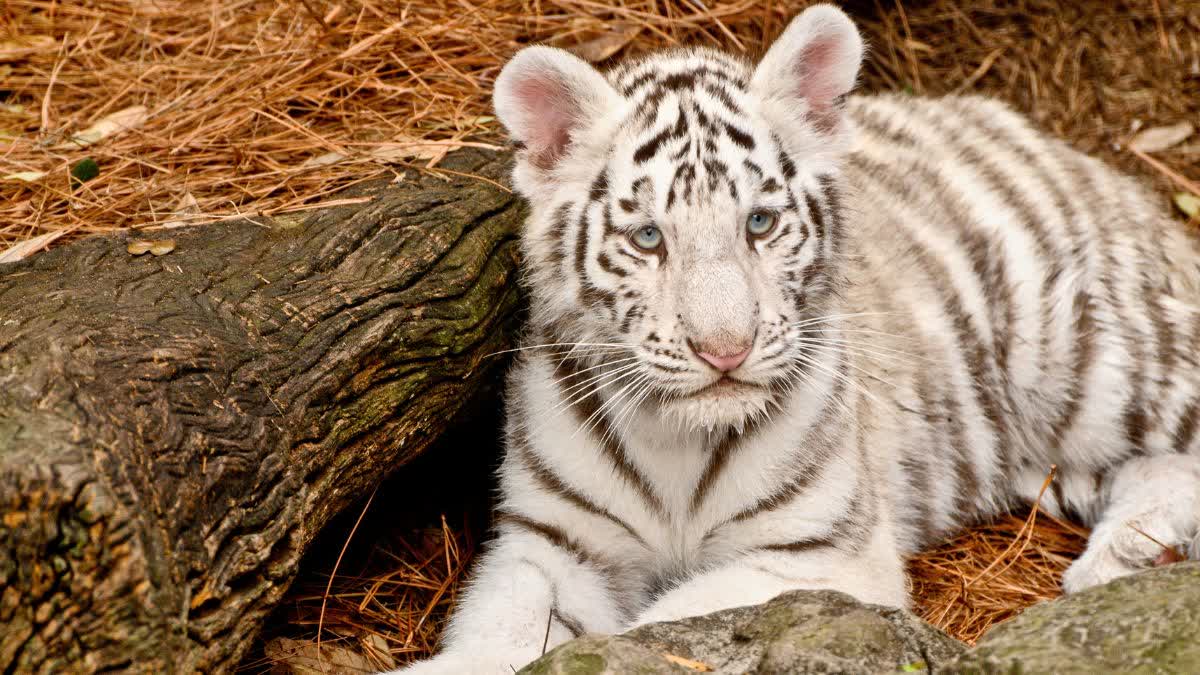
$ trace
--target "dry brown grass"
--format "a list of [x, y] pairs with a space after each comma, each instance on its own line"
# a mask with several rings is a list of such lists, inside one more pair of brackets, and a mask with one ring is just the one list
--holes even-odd
[[[1040, 511], [1041, 494], [1026, 515], [1006, 514], [987, 524], [971, 528], [949, 541], [910, 559], [908, 566], [915, 612], [927, 621], [957, 638], [972, 645], [992, 626], [1017, 614], [1032, 604], [1061, 596], [1061, 577], [1068, 566], [1084, 550], [1088, 533], [1086, 529], [1055, 518]], [[1042, 487], [1043, 494], [1054, 479], [1055, 470], [1052, 466]]]
[[270, 638], [241, 666], [244, 671], [264, 672], [280, 661], [330, 664], [329, 672], [378, 672], [429, 655], [435, 649], [445, 618], [452, 607], [475, 546], [469, 527], [460, 524], [453, 529], [443, 517], [440, 526], [410, 529], [374, 543], [366, 562], [350, 572], [339, 566], [332, 576], [330, 568], [309, 570], [289, 591], [283, 611], [275, 615], [280, 625], [268, 627]]
[[[572, 48], [595, 60], [693, 41], [756, 55], [806, 0], [713, 2], [645, 0], [486, 0], [482, 1], [298, 0], [3, 0], [0, 9], [0, 83], [0, 174], [43, 174], [36, 181], [0, 180], [0, 250], [35, 237], [37, 247], [83, 234], [133, 228], [152, 228], [306, 208], [352, 183], [389, 174], [389, 163], [434, 163], [445, 150], [465, 142], [499, 141], [488, 98], [492, 80], [507, 56], [523, 45], [540, 41]], [[866, 89], [910, 89], [920, 94], [970, 90], [990, 91], [1016, 103], [1057, 133], [1136, 170], [1137, 162], [1112, 147], [1126, 137], [1134, 120], [1151, 125], [1198, 118], [1200, 107], [1200, 3], [1169, 0], [1054, 2], [1049, 0], [889, 2], [843, 2], [860, 19], [874, 50], [863, 81]], [[122, 111], [136, 124], [80, 148], [80, 133]], [[1198, 155], [1195, 143], [1160, 159], [1185, 176]], [[81, 184], [71, 178], [71, 167], [91, 158], [99, 175]]]
[[[677, 43], [700, 42], [755, 55], [807, 1], [519, 0], [211, 0], [0, 0], [0, 177], [19, 172], [44, 173], [38, 180], [0, 180], [0, 252], [22, 240], [40, 248], [89, 233], [152, 228], [309, 208], [353, 183], [391, 174], [394, 164], [429, 165], [457, 144], [503, 142], [489, 110], [490, 84], [507, 56], [525, 44], [549, 41], [600, 61]], [[857, 16], [873, 50], [862, 81], [864, 90], [909, 90], [920, 95], [974, 90], [1002, 97], [1033, 116], [1044, 128], [1151, 180], [1167, 195], [1197, 180], [1198, 138], [1142, 158], [1124, 148], [1135, 127], [1200, 121], [1200, 3], [1193, 0], [866, 0], [841, 3]], [[286, 632], [296, 638], [314, 638], [318, 622], [329, 649], [351, 644], [373, 665], [384, 665], [381, 649], [398, 663], [428, 652], [474, 545], [464, 528], [445, 528], [379, 539], [369, 565], [339, 570], [326, 594], [330, 568], [305, 570], [288, 599]], [[1040, 514], [1033, 523], [1015, 516], [972, 531], [914, 560], [910, 566], [920, 613], [952, 634], [970, 640], [1032, 602], [1056, 596], [1060, 573], [1082, 546], [1083, 532]], [[138, 124], [83, 148], [72, 139], [114, 113], [130, 110]], [[91, 157], [100, 169], [96, 178], [72, 186], [70, 168]]]

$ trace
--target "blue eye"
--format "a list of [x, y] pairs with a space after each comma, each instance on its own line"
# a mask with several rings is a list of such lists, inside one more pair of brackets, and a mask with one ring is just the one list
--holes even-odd
[[777, 220], [777, 216], [773, 213], [766, 211], [754, 211], [748, 218], [746, 222], [746, 229], [749, 234], [756, 237], [761, 237], [770, 233], [775, 227]]
[[648, 251], [653, 251], [657, 249], [662, 245], [663, 237], [661, 230], [654, 226], [644, 226], [635, 231], [630, 238], [634, 245], [641, 249]]

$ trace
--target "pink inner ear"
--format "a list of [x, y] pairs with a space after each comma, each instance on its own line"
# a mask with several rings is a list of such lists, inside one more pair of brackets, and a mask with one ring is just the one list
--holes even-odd
[[516, 85], [515, 92], [522, 105], [527, 137], [523, 139], [532, 161], [541, 168], [550, 168], [565, 150], [570, 140], [570, 129], [577, 115], [577, 105], [571, 98], [562, 84], [554, 80], [540, 77], [530, 77]]
[[798, 90], [796, 94], [808, 102], [811, 119], [822, 131], [830, 131], [837, 125], [839, 117], [834, 107], [843, 93], [835, 75], [832, 71], [836, 68], [839, 56], [837, 39], [818, 39], [800, 50], [796, 58], [795, 69], [798, 75], [796, 79]]

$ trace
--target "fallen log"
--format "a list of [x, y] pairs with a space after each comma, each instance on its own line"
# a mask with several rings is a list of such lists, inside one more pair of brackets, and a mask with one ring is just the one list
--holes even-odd
[[518, 200], [497, 185], [466, 174], [503, 181], [510, 160], [504, 155], [465, 151], [446, 159], [440, 177], [408, 171], [401, 183], [363, 188], [341, 206], [278, 218], [263, 217], [168, 231], [175, 248], [165, 255], [140, 255], [128, 236], [92, 237], [15, 264], [0, 265], [0, 668], [4, 672], [70, 672], [123, 669], [155, 673], [232, 670], [294, 576], [302, 553], [328, 519], [429, 445], [481, 381], [497, 376], [502, 359], [484, 357], [510, 346], [517, 307], [515, 234], [525, 214]]

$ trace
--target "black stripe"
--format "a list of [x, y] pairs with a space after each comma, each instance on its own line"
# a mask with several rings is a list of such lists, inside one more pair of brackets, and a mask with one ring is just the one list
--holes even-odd
[[815, 229], [815, 236], [819, 239], [824, 240], [826, 233], [826, 226], [825, 215], [821, 206], [811, 194], [806, 191], [803, 194], [810, 219]]
[[1174, 443], [1173, 448], [1176, 453], [1181, 454], [1187, 453], [1194, 439], [1200, 417], [1200, 392], [1189, 400], [1182, 412], [1172, 433]]
[[840, 253], [843, 247], [844, 238], [841, 190], [837, 180], [832, 175], [822, 174], [817, 177], [818, 181], [821, 186], [823, 201], [827, 207], [827, 227], [831, 251], [835, 254]]
[[755, 148], [755, 143], [753, 137], [749, 134], [727, 122], [723, 125], [726, 133], [733, 142], [744, 150], [750, 151]]
[[835, 548], [835, 542], [828, 536], [822, 537], [812, 537], [788, 542], [762, 545], [755, 548], [759, 550], [778, 552], [799, 553], [810, 552], [815, 550]]
[[[598, 395], [594, 391], [578, 401], [569, 404], [569, 409], [575, 417], [576, 426], [582, 427], [586, 420], [592, 420], [588, 432], [625, 481], [634, 489], [653, 513], [660, 516], [665, 515], [666, 511], [661, 501], [651, 488], [648, 480], [631, 462], [615, 431], [604, 414], [599, 412], [602, 404]], [[579, 375], [582, 366], [573, 359], [565, 359], [558, 363], [555, 372], [559, 382], [555, 385], [559, 390], [559, 399], [564, 402], [571, 400], [560, 390], [564, 382]]]
[[606, 252], [602, 251], [597, 256], [598, 264], [604, 271], [615, 276], [622, 277], [626, 277], [628, 272], [622, 268], [616, 266]]
[[680, 164], [677, 168], [670, 185], [666, 201], [666, 209], [671, 209], [679, 194], [677, 186], [682, 184], [684, 189], [684, 194], [682, 198], [685, 200], [690, 196], [696, 172], [695, 167], [692, 163], [688, 162]]
[[[589, 208], [585, 207], [579, 218], [575, 250], [574, 266], [580, 285], [580, 304], [591, 307], [600, 307], [611, 311], [616, 306], [616, 295], [610, 291], [599, 287], [590, 281], [586, 266], [587, 262], [588, 228], [588, 214]], [[604, 220], [611, 220], [611, 206], [606, 202], [603, 206]]]
[[688, 134], [688, 127], [686, 118], [682, 110], [680, 110], [675, 122], [669, 127], [664, 128], [643, 144], [635, 152], [633, 158], [635, 164], [643, 164], [654, 156], [662, 145], [668, 141], [677, 138], [685, 138]]
[[[1129, 343], [1131, 357], [1129, 365], [1133, 391], [1124, 409], [1123, 422], [1129, 452], [1136, 455], [1146, 454], [1145, 438], [1151, 427], [1152, 421], [1149, 411], [1146, 370], [1150, 350], [1146, 347], [1145, 338], [1151, 337], [1142, 335], [1140, 330], [1135, 331], [1136, 338]], [[1131, 309], [1135, 312], [1146, 312], [1147, 318], [1151, 318], [1153, 310], [1158, 304], [1148, 297], [1147, 281], [1144, 277], [1138, 287], [1139, 297], [1135, 298], [1137, 307]], [[1147, 260], [1140, 244], [1136, 246], [1138, 260]]]
[[570, 213], [574, 206], [574, 202], [564, 202], [555, 209], [550, 233], [551, 243], [550, 263], [555, 267], [561, 265], [566, 257], [565, 233], [570, 227]]
[[623, 86], [621, 90], [626, 99], [632, 97], [640, 88], [649, 83], [654, 84], [647, 96], [648, 101], [643, 101], [640, 105], [645, 105], [656, 96], [661, 96], [664, 92], [684, 89], [695, 88], [700, 81], [705, 78], [715, 80], [717, 84], [730, 84], [743, 89], [746, 83], [744, 77], [739, 74], [715, 69], [709, 65], [702, 65], [690, 70], [663, 75], [652, 69]]
[[704, 91], [724, 105], [729, 113], [736, 117], [740, 117], [744, 115], [743, 111], [730, 95], [723, 87], [705, 84], [702, 87]]
[[[849, 553], [856, 553], [867, 543], [871, 530], [868, 522], [873, 514], [875, 495], [874, 489], [867, 482], [868, 465], [860, 461], [855, 484], [849, 491], [849, 502], [844, 512], [830, 524], [829, 531], [824, 535], [777, 543], [755, 546], [756, 550], [796, 553], [805, 553], [826, 548], [838, 548], [838, 544]], [[860, 444], [860, 460], [865, 460], [865, 448]]]
[[795, 177], [797, 173], [796, 167], [791, 158], [787, 155], [777, 137], [775, 140], [777, 151], [777, 161], [779, 162], [781, 170], [786, 181], [789, 181]]
[[586, 632], [581, 622], [577, 619], [563, 613], [557, 603], [551, 610], [551, 616], [567, 629], [571, 633], [573, 637], [579, 637]]
[[606, 567], [599, 556], [592, 553], [570, 537], [561, 529], [555, 526], [541, 522], [509, 510], [501, 509], [496, 512], [496, 525], [510, 525], [540, 536], [552, 545], [571, 554], [579, 563], [595, 567], [602, 572]]
[[649, 140], [640, 146], [634, 153], [633, 160], [635, 164], [642, 164], [649, 160], [657, 153], [660, 146], [673, 136], [673, 132], [672, 128], [665, 128], [657, 133]]
[[709, 460], [693, 492], [689, 508], [689, 514], [694, 515], [699, 511], [715, 483], [735, 451], [744, 444], [747, 439], [752, 437], [758, 428], [758, 418], [754, 418], [748, 423], [747, 427], [741, 434], [731, 428], [710, 452]]
[[[1200, 390], [1188, 400], [1176, 421], [1172, 434], [1174, 451], [1180, 455], [1188, 452], [1195, 436], [1198, 424], [1200, 424]], [[1200, 313], [1193, 312], [1192, 319], [1193, 324], [1185, 346], [1189, 355], [1187, 367], [1196, 368], [1196, 354], [1200, 353]]]
[[557, 496], [580, 509], [609, 521], [622, 529], [642, 545], [646, 546], [645, 540], [626, 522], [566, 484], [563, 480], [541, 461], [532, 448], [527, 434], [521, 427], [513, 435], [513, 447], [520, 462], [540, 486], [544, 490]]

